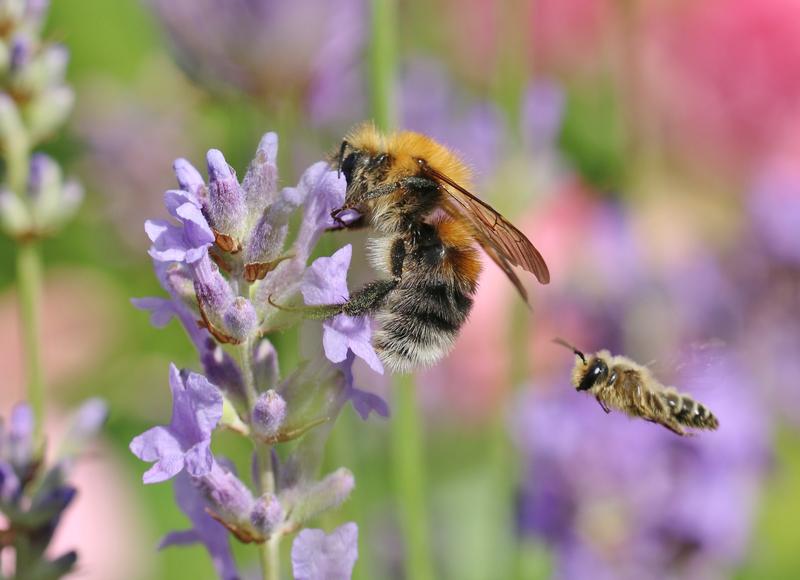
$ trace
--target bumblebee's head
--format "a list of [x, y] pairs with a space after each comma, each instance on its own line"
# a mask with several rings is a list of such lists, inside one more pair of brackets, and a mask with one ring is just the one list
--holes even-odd
[[584, 357], [585, 370], [576, 388], [579, 391], [585, 391], [589, 390], [598, 383], [602, 383], [606, 381], [609, 375], [609, 370], [605, 361], [601, 358], [593, 357], [587, 363]]

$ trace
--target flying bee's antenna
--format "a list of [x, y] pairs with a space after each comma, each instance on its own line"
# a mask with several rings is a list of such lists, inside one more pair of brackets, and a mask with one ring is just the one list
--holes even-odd
[[565, 347], [572, 351], [581, 359], [584, 364], [586, 364], [586, 359], [584, 353], [579, 350], [574, 346], [563, 339], [558, 337], [557, 337], [552, 340], [553, 344], [554, 343]]
[[337, 174], [337, 178], [341, 178], [341, 170], [343, 162], [345, 151], [349, 144], [347, 140], [343, 140], [341, 144], [338, 159]]

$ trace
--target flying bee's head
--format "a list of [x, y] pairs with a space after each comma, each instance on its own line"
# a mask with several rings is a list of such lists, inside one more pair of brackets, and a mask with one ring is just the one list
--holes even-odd
[[591, 390], [596, 385], [605, 383], [609, 376], [609, 369], [607, 363], [601, 358], [594, 356], [587, 361], [583, 362], [581, 372], [573, 374], [573, 380], [578, 391], [586, 391]]
[[347, 186], [343, 209], [352, 209], [361, 210], [368, 201], [365, 197], [385, 180], [385, 176], [391, 162], [390, 155], [385, 152], [357, 147], [345, 138], [342, 142], [332, 164], [336, 167], [338, 176], [344, 176]]
[[595, 355], [588, 357], [581, 351], [561, 338], [557, 338], [552, 341], [571, 350], [576, 356], [576, 363], [572, 373], [572, 382], [577, 391], [587, 391], [596, 385], [604, 383], [609, 377], [609, 367], [603, 357]]

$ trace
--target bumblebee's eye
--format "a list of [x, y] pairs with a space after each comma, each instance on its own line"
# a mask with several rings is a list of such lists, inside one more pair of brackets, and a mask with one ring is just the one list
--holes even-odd
[[587, 372], [584, 375], [577, 389], [577, 390], [582, 391], [589, 390], [596, 384], [604, 380], [608, 375], [608, 366], [601, 360], [597, 359], [589, 365]]
[[373, 163], [377, 166], [383, 165], [387, 162], [389, 158], [388, 154], [384, 153], [383, 153], [378, 156], [375, 159]]
[[350, 153], [342, 162], [341, 167], [341, 171], [345, 178], [348, 185], [351, 183], [352, 175], [354, 169], [356, 164], [356, 153]]

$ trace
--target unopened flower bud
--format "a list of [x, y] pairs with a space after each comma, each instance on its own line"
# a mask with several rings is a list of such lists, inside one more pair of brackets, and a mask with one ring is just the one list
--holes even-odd
[[16, 194], [8, 190], [4, 190], [0, 192], [0, 227], [7, 233], [12, 236], [20, 235], [28, 232], [32, 230], [32, 219], [28, 205]]
[[75, 98], [74, 91], [66, 86], [59, 86], [41, 93], [28, 104], [27, 109], [28, 128], [30, 137], [32, 143], [39, 143], [53, 133], [62, 126], [72, 109]]
[[201, 492], [206, 498], [215, 514], [230, 524], [237, 526], [242, 525], [250, 526], [250, 514], [252, 510], [254, 501], [248, 488], [229, 470], [214, 462], [209, 472], [203, 476], [193, 479]]
[[273, 533], [282, 522], [284, 517], [284, 511], [278, 499], [273, 494], [267, 493], [257, 499], [250, 516], [250, 520], [253, 526], [263, 535], [267, 537]]
[[282, 505], [286, 506], [287, 512], [294, 523], [302, 523], [330, 509], [337, 507], [347, 499], [355, 486], [355, 480], [352, 473], [347, 468], [340, 468], [322, 480], [307, 486], [297, 486], [289, 489], [280, 497]]
[[279, 376], [279, 372], [277, 352], [271, 342], [267, 338], [263, 338], [254, 348], [253, 359], [253, 371], [256, 387], [259, 392], [263, 392], [273, 388]]
[[251, 215], [261, 215], [269, 204], [273, 202], [277, 192], [277, 162], [278, 140], [277, 134], [271, 132], [264, 135], [260, 142], [255, 156], [242, 182], [242, 188], [245, 192], [247, 206]]
[[250, 301], [243, 297], [237, 297], [225, 312], [223, 316], [225, 332], [237, 342], [241, 343], [252, 337], [256, 332], [258, 328], [258, 318], [255, 309]]
[[246, 263], [269, 262], [275, 259], [282, 252], [288, 232], [288, 224], [290, 216], [303, 202], [303, 197], [297, 188], [284, 188], [278, 198], [263, 214], [259, 219], [246, 243], [244, 259]]
[[197, 300], [192, 276], [187, 267], [179, 263], [173, 263], [167, 266], [164, 276], [165, 280], [171, 295], [181, 299], [186, 304], [195, 308], [197, 307]]
[[18, 109], [16, 104], [8, 94], [4, 93], [0, 93], [0, 144], [8, 151], [27, 143], [28, 136]]
[[209, 193], [208, 215], [211, 226], [221, 233], [232, 237], [236, 239], [240, 238], [245, 226], [247, 211], [244, 193], [238, 182], [235, 173], [227, 163], [223, 155], [220, 151], [213, 149], [207, 153], [207, 159], [209, 178]]
[[286, 402], [275, 390], [269, 390], [260, 395], [257, 400], [252, 411], [252, 427], [255, 432], [260, 435], [267, 438], [276, 434], [282, 425], [286, 417]]
[[233, 303], [235, 297], [229, 285], [209, 256], [206, 254], [192, 265], [194, 276], [194, 287], [198, 302], [203, 312], [210, 322], [221, 327], [223, 323], [224, 315]]
[[173, 163], [173, 169], [179, 185], [181, 189], [190, 193], [195, 196], [197, 202], [202, 205], [206, 200], [207, 196], [207, 192], [204, 179], [196, 168], [189, 162], [186, 159], [180, 158]]

